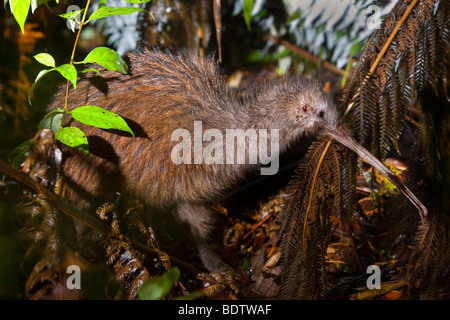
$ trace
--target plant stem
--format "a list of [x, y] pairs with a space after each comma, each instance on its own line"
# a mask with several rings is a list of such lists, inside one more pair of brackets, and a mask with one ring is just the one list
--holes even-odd
[[[73, 62], [75, 54], [76, 49], [82, 29], [85, 23], [86, 15], [89, 8], [90, 2], [92, 0], [87, 0], [86, 6], [81, 20], [74, 44], [69, 63], [71, 65], [73, 65]], [[67, 108], [68, 101], [69, 89], [70, 82], [71, 81], [67, 80], [66, 85], [66, 89], [64, 107], [64, 112], [62, 116], [61, 125], [61, 127], [64, 122], [64, 116], [68, 113]]]

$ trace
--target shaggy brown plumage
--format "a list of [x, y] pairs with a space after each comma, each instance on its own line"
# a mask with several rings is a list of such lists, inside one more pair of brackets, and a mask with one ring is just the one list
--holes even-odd
[[[280, 153], [305, 133], [315, 133], [323, 127], [334, 130], [338, 124], [338, 112], [318, 81], [297, 77], [266, 81], [251, 88], [240, 98], [228, 87], [216, 64], [211, 61], [193, 57], [174, 56], [146, 49], [142, 52], [128, 55], [130, 73], [122, 76], [116, 72], [105, 72], [102, 77], [95, 74], [78, 83], [76, 91], [70, 92], [68, 106], [69, 110], [84, 105], [96, 105], [121, 115], [131, 127], [136, 137], [121, 132], [101, 130], [72, 121], [70, 125], [78, 126], [87, 134], [90, 146], [91, 160], [75, 151], [64, 160], [63, 172], [68, 182], [70, 199], [80, 208], [87, 209], [97, 206], [106, 200], [106, 196], [118, 191], [125, 197], [134, 197], [153, 207], [174, 207], [181, 219], [189, 223], [199, 246], [200, 255], [206, 267], [211, 270], [220, 269], [218, 259], [214, 258], [205, 243], [213, 223], [211, 204], [221, 196], [223, 192], [239, 182], [249, 170], [259, 169], [259, 163], [230, 164], [175, 164], [171, 158], [171, 153], [177, 142], [170, 139], [175, 129], [187, 129], [193, 138], [194, 121], [201, 121], [203, 130], [218, 129], [225, 135], [227, 129], [262, 129], [278, 129]], [[50, 109], [63, 106], [64, 94], [64, 89], [56, 95]], [[247, 152], [259, 152], [255, 148], [246, 143]], [[269, 148], [272, 135], [268, 130]], [[271, 158], [278, 157], [274, 148]], [[201, 142], [205, 148], [211, 141]]]

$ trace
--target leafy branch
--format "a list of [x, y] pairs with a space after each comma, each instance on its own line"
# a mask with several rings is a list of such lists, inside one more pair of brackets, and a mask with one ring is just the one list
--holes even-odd
[[[81, 61], [74, 61], [75, 53], [83, 26], [93, 21], [115, 15], [122, 15], [145, 10], [134, 7], [105, 7], [106, 0], [101, 1], [98, 9], [87, 18], [87, 14], [91, 1], [87, 0], [86, 8], [59, 15], [62, 18], [67, 19], [72, 31], [78, 28], [69, 63], [57, 66], [52, 55], [48, 53], [39, 53], [34, 56], [37, 62], [51, 69], [43, 69], [38, 74], [28, 93], [28, 98], [30, 105], [32, 96], [37, 84], [49, 73], [56, 71], [67, 80], [66, 85], [64, 105], [61, 109], [57, 108], [45, 116], [38, 126], [39, 130], [48, 128], [53, 131], [57, 140], [71, 147], [81, 150], [84, 154], [89, 155], [89, 148], [87, 138], [83, 131], [76, 127], [62, 127], [65, 115], [71, 115], [74, 120], [103, 129], [115, 129], [127, 132], [134, 136], [133, 132], [121, 116], [97, 106], [81, 106], [69, 112], [67, 107], [70, 83], [76, 90], [78, 72], [74, 65], [98, 64], [107, 70], [116, 71], [125, 75], [128, 71], [128, 66], [118, 53], [106, 47], [99, 47], [94, 49]], [[39, 6], [47, 2], [49, 0], [30, 0], [24, 1], [10, 0], [11, 11], [23, 32], [30, 5], [33, 12]], [[99, 70], [90, 66], [81, 70], [82, 73], [93, 71], [102, 74]], [[124, 0], [133, 3], [143, 3], [151, 0]], [[77, 18], [82, 14], [81, 22]], [[23, 144], [29, 145], [28, 141]]]

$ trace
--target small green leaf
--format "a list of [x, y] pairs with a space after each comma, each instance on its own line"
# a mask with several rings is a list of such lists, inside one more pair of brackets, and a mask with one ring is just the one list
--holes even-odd
[[76, 10], [62, 14], [59, 14], [59, 16], [65, 19], [76, 19], [77, 16], [81, 15], [81, 14], [84, 10], [84, 8], [80, 10]]
[[95, 68], [88, 68], [83, 70], [80, 72], [85, 73], [90, 72], [92, 71], [97, 73], [101, 76], [103, 77], [102, 73], [98, 70]]
[[103, 129], [115, 129], [124, 131], [128, 132], [134, 136], [133, 132], [123, 118], [118, 115], [114, 113], [99, 107], [87, 105], [79, 107], [71, 111], [71, 114], [73, 118], [85, 124], [97, 127]]
[[29, 91], [28, 96], [28, 100], [31, 105], [31, 96], [33, 92], [35, 87], [40, 79], [46, 74], [57, 69], [53, 68], [51, 69], [45, 70], [41, 70], [38, 74], [36, 78]]
[[100, 65], [109, 70], [114, 70], [118, 71], [123, 74], [125, 74], [128, 72], [128, 68], [125, 62], [118, 53], [113, 50], [106, 47], [99, 47], [94, 49], [88, 54], [84, 60], [80, 62], [75, 63], [96, 63]]
[[59, 16], [65, 19], [67, 19], [67, 26], [71, 31], [75, 33], [75, 29], [79, 29], [80, 28], [81, 18], [81, 14], [83, 13], [84, 9], [80, 9], [82, 10], [74, 10], [70, 12], [68, 12], [64, 14], [60, 14]]
[[55, 61], [53, 57], [50, 54], [46, 53], [41, 53], [34, 56], [34, 58], [40, 63], [46, 66], [51, 67], [55, 67]]
[[44, 117], [40, 122], [38, 126], [38, 130], [47, 129], [51, 129], [55, 134], [61, 127], [61, 123], [64, 112], [65, 111], [59, 108], [56, 108], [45, 116]]
[[251, 29], [251, 20], [252, 16], [251, 16], [254, 5], [254, 0], [244, 0], [243, 11], [244, 19], [248, 30], [250, 31]]
[[24, 32], [24, 26], [29, 10], [31, 2], [31, 0], [10, 0], [10, 5], [11, 11], [15, 19], [19, 25], [22, 32], [23, 34]]
[[75, 18], [73, 19], [68, 19], [67, 22], [67, 27], [74, 33], [75, 33], [75, 29], [79, 29], [79, 22]]
[[60, 74], [72, 83], [75, 89], [76, 89], [77, 72], [75, 67], [72, 65], [68, 64], [64, 64], [55, 68]]
[[108, 0], [100, 0], [99, 6], [98, 7], [100, 8], [105, 6], [105, 5]]
[[76, 83], [77, 73], [75, 68], [73, 65], [65, 64], [60, 66], [45, 70], [45, 69], [40, 71], [37, 76], [29, 91], [28, 96], [29, 103], [31, 104], [31, 97], [35, 87], [40, 79], [49, 72], [57, 70], [60, 74], [70, 81], [71, 81], [75, 88], [76, 88]]
[[138, 292], [138, 296], [140, 300], [158, 300], [162, 298], [167, 295], [173, 286], [178, 280], [180, 276], [180, 272], [177, 267], [173, 267], [160, 276], [152, 279], [147, 280], [141, 287]]
[[104, 6], [94, 11], [86, 22], [87, 23], [94, 20], [104, 18], [115, 15], [123, 15], [130, 14], [135, 12], [146, 11], [142, 9], [137, 7], [108, 7]]
[[77, 149], [81, 151], [85, 154], [89, 156], [89, 148], [87, 138], [83, 131], [78, 128], [74, 127], [64, 127], [60, 129], [55, 133], [55, 138], [59, 141], [69, 146]]

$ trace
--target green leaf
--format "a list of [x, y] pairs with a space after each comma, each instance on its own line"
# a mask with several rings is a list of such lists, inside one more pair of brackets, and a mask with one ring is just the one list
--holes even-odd
[[150, 2], [152, 0], [123, 0], [130, 3], [132, 3], [137, 4]]
[[76, 19], [77, 16], [81, 15], [81, 14], [84, 10], [84, 8], [80, 10], [76, 10], [62, 14], [59, 14], [59, 16], [65, 19]]
[[53, 57], [50, 54], [46, 53], [41, 53], [34, 56], [34, 58], [40, 63], [46, 66], [51, 67], [55, 67], [55, 61]]
[[95, 68], [88, 68], [81, 71], [83, 73], [92, 72], [90, 71], [98, 73], [99, 75], [103, 77], [102, 73], [97, 69]]
[[100, 0], [99, 4], [99, 8], [104, 7], [106, 3], [108, 0]]
[[29, 153], [29, 150], [33, 140], [32, 138], [25, 141], [19, 145], [10, 152], [8, 156], [8, 160], [10, 161], [12, 166], [17, 169], [19, 169], [24, 161], [25, 161]]
[[74, 33], [75, 33], [75, 29], [79, 29], [79, 24], [78, 20], [74, 18], [75, 19], [68, 19], [67, 22], [67, 27]]
[[61, 123], [64, 112], [64, 110], [59, 108], [56, 108], [45, 116], [44, 117], [40, 122], [38, 126], [38, 130], [47, 129], [51, 129], [55, 134], [61, 127]]
[[68, 64], [64, 64], [55, 68], [60, 74], [72, 83], [75, 89], [76, 89], [77, 72], [75, 67], [72, 65]]
[[135, 12], [144, 11], [146, 11], [142, 9], [137, 7], [108, 7], [104, 6], [94, 11], [86, 22], [87, 23], [94, 20], [104, 18], [115, 15], [123, 15], [130, 14]]
[[152, 279], [147, 280], [141, 287], [138, 292], [138, 296], [140, 300], [158, 300], [162, 298], [167, 295], [173, 286], [178, 280], [180, 276], [180, 272], [177, 267], [173, 267], [160, 276]]
[[251, 27], [251, 16], [254, 5], [254, 0], [244, 0], [243, 11], [244, 19], [248, 30], [250, 31]]
[[[45, 69], [40, 71], [37, 76], [29, 91], [28, 96], [29, 103], [31, 104], [31, 97], [35, 87], [40, 79], [49, 72], [57, 70], [62, 76], [71, 81], [75, 88], [76, 88], [76, 84], [77, 74], [75, 67], [73, 65], [65, 64], [60, 66], [45, 70]], [[40, 54], [40, 57], [35, 59], [42, 63], [44, 62], [38, 60], [39, 59], [43, 60], [46, 64], [47, 63], [50, 65], [52, 63], [47, 56], [41, 56], [47, 54]]]
[[79, 25], [81, 22], [81, 14], [83, 13], [84, 9], [80, 9], [82, 10], [73, 10], [73, 11], [58, 15], [61, 17], [65, 19], [67, 19], [67, 26], [71, 31], [75, 33], [75, 29], [79, 29], [80, 26]]
[[75, 63], [96, 63], [100, 65], [109, 70], [114, 70], [118, 71], [123, 74], [125, 74], [128, 72], [128, 68], [125, 62], [118, 53], [113, 50], [106, 47], [99, 47], [94, 49], [88, 54], [84, 60], [80, 62]]
[[85, 124], [97, 127], [103, 129], [115, 129], [124, 131], [128, 132], [134, 136], [133, 132], [123, 118], [118, 115], [114, 113], [99, 107], [87, 105], [79, 107], [71, 111], [71, 114], [73, 118]]
[[22, 32], [23, 34], [24, 32], [24, 27], [25, 21], [27, 17], [30, 6], [31, 0], [10, 0], [10, 5], [11, 11], [15, 19], [19, 25]]
[[78, 128], [74, 127], [64, 127], [60, 129], [55, 133], [55, 138], [59, 141], [69, 146], [77, 149], [81, 151], [85, 154], [89, 156], [89, 148], [87, 138], [83, 131]]
[[51, 69], [45, 70], [41, 70], [37, 76], [29, 91], [28, 96], [28, 100], [31, 105], [31, 96], [33, 92], [35, 87], [40, 79], [46, 74], [57, 69], [53, 68]]

